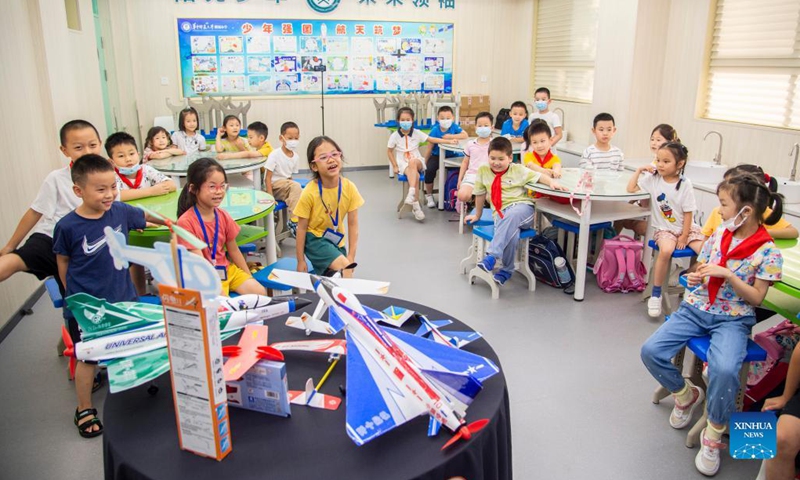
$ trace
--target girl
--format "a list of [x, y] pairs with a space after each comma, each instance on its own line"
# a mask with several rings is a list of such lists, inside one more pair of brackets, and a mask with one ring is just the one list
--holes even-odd
[[[724, 181], [738, 175], [745, 173], [750, 173], [765, 184], [773, 192], [777, 191], [777, 181], [766, 174], [760, 166], [747, 164], [743, 164], [732, 168], [726, 171], [724, 175]], [[773, 225], [766, 225], [766, 229], [773, 239], [793, 239], [798, 237], [798, 230], [782, 217]], [[722, 222], [718, 206], [709, 215], [707, 220], [701, 231], [707, 240]], [[766, 218], [771, 214], [771, 210], [767, 208], [764, 214]]]
[[[659, 249], [655, 265], [652, 293], [647, 305], [649, 315], [655, 318], [661, 315], [661, 286], [665, 279], [672, 253], [675, 249], [692, 248], [695, 252], [699, 251], [704, 239], [699, 227], [692, 220], [693, 213], [697, 208], [691, 181], [682, 177], [688, 154], [688, 149], [680, 143], [672, 142], [661, 146], [657, 152], [657, 168], [650, 165], [639, 167], [629, 181], [626, 191], [633, 193], [643, 190], [650, 194], [651, 220], [655, 228], [654, 238]], [[643, 172], [649, 173], [642, 177]]]
[[501, 135], [506, 137], [514, 143], [523, 143], [523, 135], [529, 124], [527, 119], [528, 115], [527, 105], [521, 101], [517, 101], [512, 104], [510, 110], [510, 118], [505, 121], [502, 126]]
[[464, 158], [460, 167], [457, 191], [457, 199], [461, 202], [467, 202], [471, 199], [478, 169], [481, 165], [489, 163], [489, 155], [488, 150], [491, 140], [492, 126], [494, 119], [491, 113], [487, 112], [481, 112], [475, 117], [477, 139], [470, 140], [464, 148]]
[[249, 150], [246, 140], [240, 137], [241, 123], [239, 119], [234, 115], [227, 115], [223, 121], [223, 127], [218, 129], [215, 146], [216, 151], [219, 155], [224, 152], [233, 153], [240, 152], [244, 152]]
[[[702, 408], [703, 398], [707, 398], [708, 423], [701, 433], [701, 448], [695, 459], [696, 468], [706, 476], [714, 475], [719, 470], [721, 438], [734, 408], [739, 385], [739, 375], [751, 327], [755, 324], [754, 307], [761, 304], [771, 283], [781, 279], [782, 257], [762, 224], [766, 208], [772, 204], [773, 212], [766, 220], [767, 225], [776, 222], [782, 214], [782, 196], [771, 191], [758, 179], [748, 173], [723, 181], [717, 188], [724, 228], [718, 229], [704, 245], [698, 259], [702, 264], [696, 271], [687, 275], [689, 287], [680, 308], [646, 341], [641, 350], [641, 358], [653, 377], [674, 394], [675, 403], [669, 421], [673, 428], [679, 429], [688, 426], [697, 407]], [[686, 344], [689, 339], [711, 334], [711, 345], [708, 351], [709, 379], [707, 393], [684, 379], [671, 360]]]
[[222, 166], [211, 158], [201, 158], [190, 165], [187, 174], [187, 182], [180, 195], [178, 203], [178, 225], [186, 229], [207, 243], [208, 247], [199, 250], [193, 249], [184, 241], [179, 239], [192, 253], [204, 256], [216, 269], [222, 281], [222, 295], [228, 296], [230, 291], [242, 294], [254, 294], [267, 295], [266, 289], [251, 276], [246, 262], [235, 240], [241, 228], [224, 209], [219, 208], [228, 186], [227, 177]]
[[171, 156], [186, 155], [185, 151], [177, 147], [173, 144], [168, 132], [165, 128], [156, 126], [151, 128], [148, 132], [145, 142], [145, 148], [143, 158], [143, 164], [150, 160], [167, 158]]
[[[313, 179], [304, 189], [293, 213], [298, 219], [296, 241], [296, 250], [298, 262], [297, 272], [309, 272], [305, 259], [309, 259], [315, 272], [328, 276], [337, 271], [343, 271], [344, 277], [352, 277], [359, 235], [358, 222], [358, 209], [365, 203], [355, 185], [347, 179], [341, 177], [341, 166], [344, 160], [342, 151], [334, 140], [325, 136], [318, 136], [311, 141], [307, 148], [307, 156]], [[344, 223], [345, 217], [347, 222], [348, 249], [344, 249]]]
[[199, 119], [197, 111], [192, 107], [188, 107], [179, 113], [179, 130], [173, 133], [171, 138], [176, 147], [185, 151], [187, 156], [200, 151], [204, 151], [208, 149], [205, 139], [198, 131], [199, 123]]
[[391, 135], [388, 142], [387, 156], [396, 175], [401, 173], [406, 176], [409, 186], [409, 191], [404, 203], [411, 205], [414, 216], [419, 221], [424, 220], [425, 216], [418, 201], [419, 191], [420, 172], [425, 171], [425, 161], [419, 150], [419, 144], [426, 141], [437, 144], [458, 144], [459, 139], [447, 139], [431, 137], [421, 131], [414, 128], [414, 112], [411, 108], [403, 107], [398, 110], [397, 114], [398, 130]]

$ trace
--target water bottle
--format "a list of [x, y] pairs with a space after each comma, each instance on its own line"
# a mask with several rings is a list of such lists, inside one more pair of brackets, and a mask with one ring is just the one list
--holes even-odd
[[559, 256], [554, 258], [554, 264], [559, 281], [562, 285], [566, 285], [571, 282], [571, 278], [570, 273], [567, 267], [565, 258]]

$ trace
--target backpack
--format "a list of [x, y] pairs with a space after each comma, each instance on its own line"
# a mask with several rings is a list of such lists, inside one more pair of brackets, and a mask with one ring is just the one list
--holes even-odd
[[790, 359], [794, 348], [800, 340], [800, 326], [794, 324], [787, 319], [771, 328], [754, 336], [754, 341], [768, 353], [766, 361], [751, 362], [748, 373], [746, 393], [744, 399], [744, 411], [749, 410], [753, 404], [758, 402], [766, 397], [782, 382], [786, 379]]
[[444, 185], [444, 210], [449, 211], [454, 211], [456, 208], [457, 194], [457, 190], [459, 173], [459, 169], [446, 169], [447, 173], [446, 179]]
[[510, 109], [506, 108], [501, 108], [495, 118], [495, 122], [494, 129], [502, 129], [503, 125], [506, 120], [510, 118]]
[[540, 233], [529, 240], [529, 256], [528, 263], [537, 280], [557, 288], [564, 288], [575, 282], [575, 275], [569, 262], [565, 263], [570, 276], [570, 281], [566, 284], [561, 282], [558, 276], [554, 262], [557, 257], [566, 257], [560, 246], [555, 241]]
[[593, 270], [599, 287], [607, 293], [619, 292], [626, 293], [634, 291], [639, 292], [644, 291], [647, 275], [646, 269], [642, 261], [643, 244], [626, 235], [619, 235], [604, 242]]

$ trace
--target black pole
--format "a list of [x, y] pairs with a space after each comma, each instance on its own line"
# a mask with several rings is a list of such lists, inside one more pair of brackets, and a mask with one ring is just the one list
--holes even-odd
[[321, 74], [321, 105], [322, 127], [322, 135], [325, 136], [325, 128], [324, 95], [324, 74], [326, 70], [326, 65], [321, 65], [319, 70]]

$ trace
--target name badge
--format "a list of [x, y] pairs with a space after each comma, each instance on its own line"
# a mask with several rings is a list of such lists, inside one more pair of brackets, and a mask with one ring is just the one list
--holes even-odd
[[323, 235], [323, 238], [329, 241], [335, 245], [338, 246], [344, 238], [343, 234], [329, 228], [327, 228]]
[[215, 266], [215, 268], [219, 276], [221, 281], [227, 281], [227, 267], [225, 266]]

